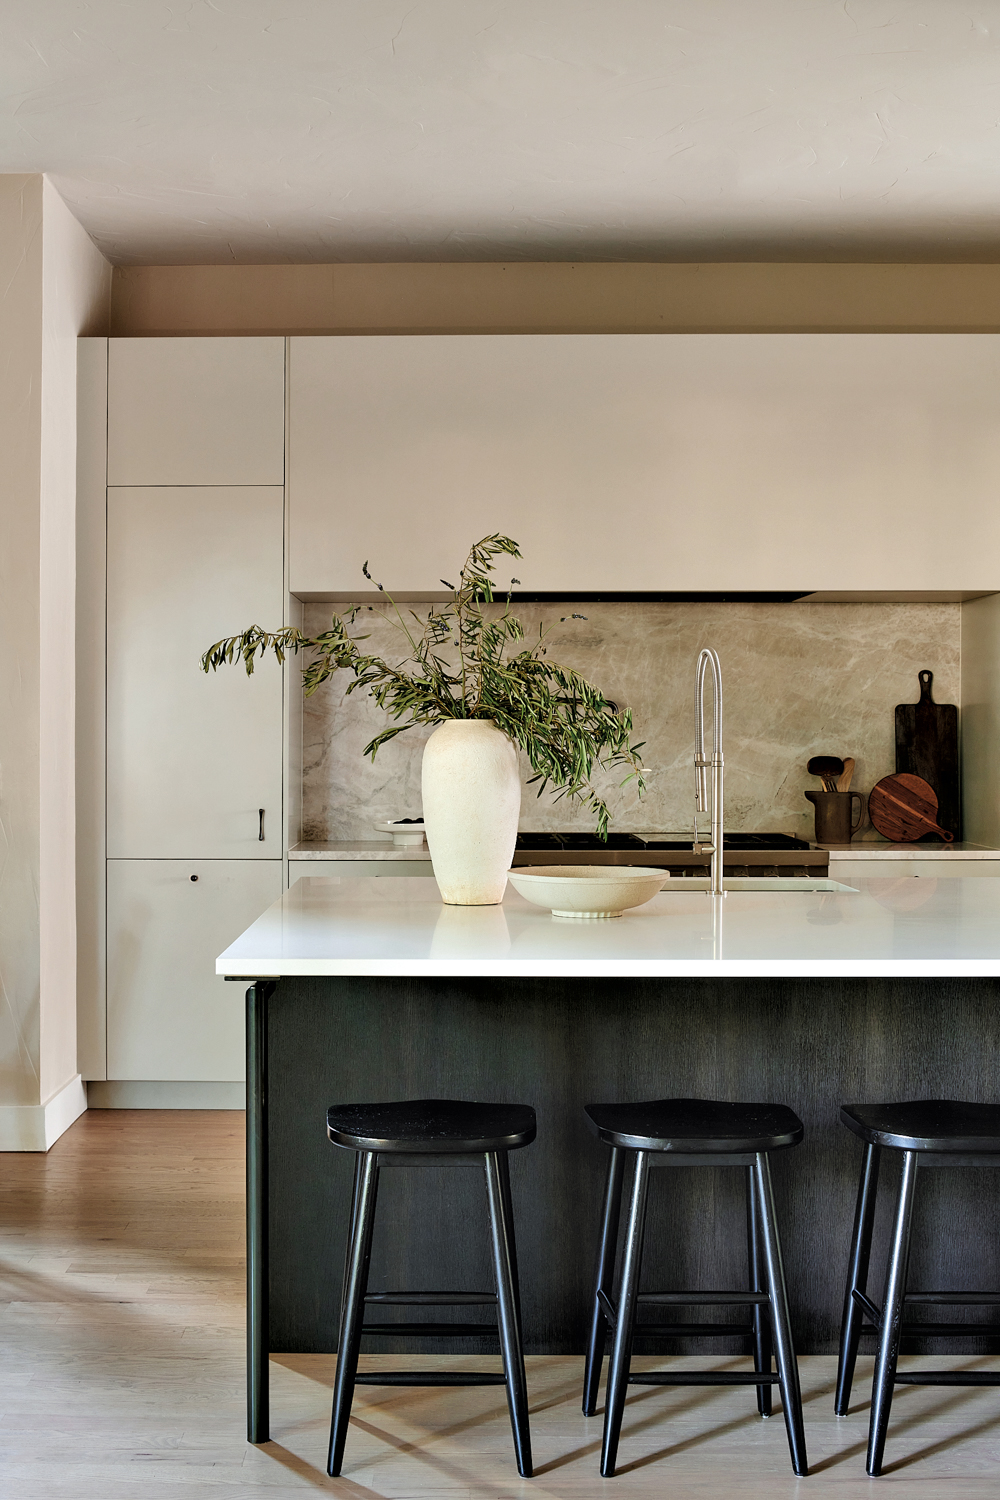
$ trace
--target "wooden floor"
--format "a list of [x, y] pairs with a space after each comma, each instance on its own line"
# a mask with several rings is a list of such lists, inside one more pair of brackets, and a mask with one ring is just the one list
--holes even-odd
[[[230, 1112], [92, 1112], [84, 1116], [47, 1155], [0, 1156], [0, 1494], [9, 1500], [132, 1500], [152, 1496], [175, 1500], [218, 1495], [275, 1500], [316, 1490], [359, 1500], [447, 1497], [660, 1497], [687, 1500], [733, 1495], [749, 1500], [813, 1493], [846, 1500], [880, 1491], [927, 1500], [1000, 1494], [1000, 1390], [898, 1389], [883, 1480], [865, 1479], [866, 1405], [839, 1422], [832, 1414], [833, 1360], [802, 1360], [812, 1478], [796, 1482], [790, 1471], [781, 1416], [760, 1423], [748, 1391], [638, 1388], [628, 1399], [617, 1478], [599, 1478], [600, 1417], [586, 1421], [578, 1411], [582, 1360], [537, 1357], [528, 1363], [536, 1479], [522, 1482], [514, 1467], [502, 1389], [359, 1390], [342, 1480], [329, 1480], [323, 1472], [334, 1358], [278, 1355], [272, 1362], [272, 1442], [257, 1450], [244, 1441], [242, 1115]], [[991, 1361], [950, 1359], [933, 1363], [987, 1367]]]

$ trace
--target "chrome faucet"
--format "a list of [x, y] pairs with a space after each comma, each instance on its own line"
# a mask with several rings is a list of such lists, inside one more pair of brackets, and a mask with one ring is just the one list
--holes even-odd
[[[711, 860], [709, 893], [723, 895], [723, 852], [724, 834], [723, 811], [723, 703], [721, 667], [718, 655], [713, 649], [702, 649], [698, 659], [695, 696], [695, 781], [696, 809], [695, 826], [697, 830], [697, 812], [711, 811]], [[704, 709], [704, 688], [706, 671], [711, 666], [713, 690], [713, 747], [711, 757], [706, 755]]]

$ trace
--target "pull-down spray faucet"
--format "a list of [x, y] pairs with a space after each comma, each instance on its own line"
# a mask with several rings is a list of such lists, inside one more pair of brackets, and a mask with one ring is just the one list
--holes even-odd
[[[707, 648], [702, 650], [698, 658], [695, 697], [695, 779], [696, 811], [701, 812], [711, 811], [711, 860], [709, 893], [723, 895], [723, 849], [724, 835], [723, 812], [723, 699], [720, 660], [715, 650]], [[710, 666], [713, 690], [713, 747], [711, 757], [706, 755], [704, 708], [704, 690], [706, 671]]]

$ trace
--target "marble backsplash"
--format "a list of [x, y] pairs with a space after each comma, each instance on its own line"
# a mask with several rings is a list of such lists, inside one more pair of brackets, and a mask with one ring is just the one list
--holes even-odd
[[[573, 610], [587, 617], [556, 626], [550, 639], [550, 657], [580, 671], [616, 702], [631, 707], [651, 785], [640, 803], [631, 791], [608, 786], [615, 828], [642, 831], [689, 830], [693, 812], [693, 689], [696, 658], [702, 646], [714, 646], [721, 658], [725, 701], [726, 823], [729, 830], [776, 831], [812, 838], [814, 813], [802, 792], [821, 785], [804, 768], [812, 754], [853, 755], [857, 763], [852, 789], [865, 793], [894, 768], [894, 704], [918, 699], [917, 671], [932, 668], [936, 702], [959, 702], [961, 614], [958, 604], [572, 603], [558, 605], [517, 604], [527, 634]], [[363, 747], [387, 720], [360, 690], [346, 697], [349, 675], [341, 672], [306, 701], [303, 722], [303, 839], [369, 840], [376, 821], [420, 814], [420, 757], [430, 728], [411, 729], [381, 748], [374, 763], [362, 756]], [[521, 829], [590, 829], [593, 825], [580, 805], [524, 790]], [[364, 615], [372, 652], [400, 658], [398, 634], [377, 609]], [[304, 606], [304, 629], [312, 635], [328, 627], [332, 605], [311, 603]]]

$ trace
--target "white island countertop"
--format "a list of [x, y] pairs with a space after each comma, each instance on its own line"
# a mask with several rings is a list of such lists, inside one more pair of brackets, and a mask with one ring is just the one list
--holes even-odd
[[434, 878], [302, 878], [284, 894], [217, 959], [217, 974], [251, 979], [285, 976], [761, 977], [770, 976], [1000, 976], [1000, 879], [864, 879], [851, 882], [856, 889], [805, 890], [789, 879], [773, 890], [733, 889], [718, 899], [677, 879], [649, 903], [612, 920], [557, 919], [508, 888], [502, 906], [444, 907]]

